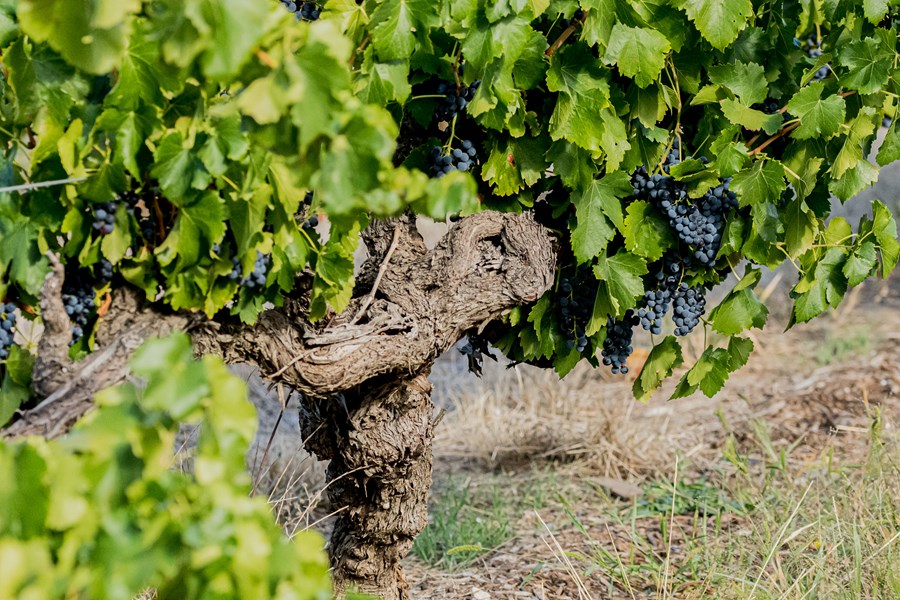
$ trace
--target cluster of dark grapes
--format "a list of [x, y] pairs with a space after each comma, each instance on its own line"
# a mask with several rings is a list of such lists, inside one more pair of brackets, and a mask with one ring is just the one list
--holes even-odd
[[[319, 223], [318, 214], [311, 214], [304, 222], [302, 226], [304, 229], [311, 230], [316, 228]], [[305, 195], [302, 205], [306, 207], [306, 213], [308, 213], [310, 209], [314, 195], [314, 191], [310, 190]]]
[[85, 283], [75, 276], [67, 277], [62, 293], [62, 298], [66, 313], [73, 324], [71, 329], [72, 337], [69, 345], [74, 345], [84, 336], [85, 330], [96, 309], [94, 288], [90, 285]]
[[[811, 38], [807, 38], [805, 48], [806, 53], [810, 58], [817, 59], [823, 54], [819, 42]], [[812, 78], [816, 81], [820, 81], [828, 77], [831, 72], [831, 67], [827, 64], [819, 68]]]
[[634, 327], [640, 321], [633, 311], [629, 309], [621, 320], [617, 320], [612, 317], [608, 317], [606, 338], [603, 343], [602, 356], [603, 365], [610, 366], [613, 374], [626, 374], [629, 370], [626, 364], [627, 359], [633, 351], [632, 340]]
[[99, 204], [93, 205], [93, 214], [94, 220], [92, 224], [93, 229], [103, 235], [109, 235], [114, 231], [115, 223], [115, 215], [117, 207], [117, 202], [104, 202]]
[[[261, 288], [265, 286], [269, 260], [267, 256], [258, 251], [253, 270], [248, 276], [241, 280], [240, 285], [249, 289], [257, 288]], [[232, 257], [233, 268], [227, 277], [232, 280], [236, 280], [240, 279], [242, 272], [240, 261], [237, 257]]]
[[655, 288], [646, 291], [638, 311], [638, 315], [642, 328], [654, 334], [662, 334], [662, 321], [668, 310], [673, 297], [683, 279], [685, 269], [690, 266], [690, 256], [683, 258], [674, 253], [668, 253], [663, 257], [662, 266], [655, 276], [656, 284]]
[[110, 261], [102, 257], [97, 264], [97, 269], [95, 276], [98, 282], [101, 286], [112, 280], [114, 272], [114, 266]]
[[321, 8], [316, 2], [287, 0], [281, 0], [283, 6], [290, 12], [295, 15], [297, 20], [316, 21], [319, 17], [321, 12]]
[[119, 196], [118, 200], [126, 204], [127, 211], [130, 215], [134, 216], [138, 224], [142, 236], [145, 241], [152, 244], [156, 241], [156, 234], [157, 228], [156, 223], [152, 216], [151, 208], [147, 205], [147, 200], [140, 195], [133, 191], [129, 190]]
[[761, 111], [769, 115], [777, 113], [781, 109], [780, 103], [776, 100], [772, 98], [767, 98], [760, 107]]
[[670, 306], [674, 306], [672, 319], [675, 325], [675, 336], [681, 336], [689, 334], [699, 322], [705, 310], [706, 301], [703, 288], [699, 286], [689, 287], [683, 280], [686, 271], [692, 265], [691, 256], [680, 257], [673, 253], [664, 256], [660, 270], [655, 275], [656, 287], [645, 292], [638, 311], [638, 317], [642, 328], [654, 334], [662, 334], [662, 321], [668, 311]]
[[690, 287], [685, 283], [681, 283], [675, 293], [673, 304], [673, 321], [676, 327], [674, 332], [675, 336], [683, 336], [691, 333], [698, 323], [705, 311], [706, 301], [703, 288], [698, 286]]
[[[639, 167], [631, 177], [635, 196], [648, 201], [659, 209], [668, 219], [670, 225], [681, 241], [692, 249], [693, 257], [706, 267], [714, 263], [720, 247], [725, 224], [725, 214], [731, 209], [737, 209], [739, 205], [735, 193], [729, 189], [731, 179], [727, 178], [698, 199], [690, 199], [683, 184], [676, 181], [668, 175], [669, 167], [679, 162], [674, 148], [668, 155], [664, 163], [662, 172], [650, 175], [644, 167]], [[707, 162], [704, 156], [700, 161]]]
[[431, 151], [432, 165], [432, 175], [439, 178], [455, 170], [464, 172], [470, 170], [473, 166], [477, 157], [477, 151], [472, 142], [468, 140], [462, 140], [459, 147], [451, 147], [448, 153], [444, 154], [444, 148], [437, 146], [433, 147]]
[[15, 326], [17, 318], [15, 312], [16, 306], [11, 303], [0, 303], [0, 360], [4, 360], [9, 357], [9, 348], [14, 344]]
[[468, 86], [458, 91], [455, 84], [441, 82], [437, 88], [437, 94], [444, 95], [443, 103], [435, 110], [435, 118], [439, 121], [451, 121], [474, 97], [477, 90], [481, 83], [481, 80], [476, 80]]
[[594, 299], [596, 288], [580, 278], [561, 277], [559, 287], [557, 303], [560, 325], [564, 333], [569, 336], [566, 343], [568, 348], [575, 348], [580, 353], [586, 349], [588, 341], [586, 334], [586, 329], [592, 315]]

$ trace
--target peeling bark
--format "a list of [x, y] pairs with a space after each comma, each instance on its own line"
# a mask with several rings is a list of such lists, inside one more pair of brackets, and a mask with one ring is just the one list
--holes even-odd
[[432, 251], [426, 248], [411, 216], [374, 221], [362, 236], [370, 256], [359, 273], [353, 300], [343, 312], [313, 325], [305, 320], [304, 299], [288, 298], [284, 306], [263, 312], [254, 326], [205, 320], [195, 315], [164, 313], [142, 301], [132, 289], [116, 290], [111, 307], [98, 331], [99, 351], [74, 364], [68, 357], [69, 324], [61, 302], [62, 268], [56, 261], [43, 291], [42, 312], [46, 327], [35, 369], [35, 387], [47, 399], [2, 432], [7, 437], [31, 434], [50, 436], [61, 434], [90, 407], [92, 394], [125, 378], [130, 355], [147, 338], [188, 330], [198, 355], [217, 354], [229, 362], [246, 362], [258, 366], [264, 376], [299, 390], [305, 396], [301, 420], [307, 449], [331, 461], [329, 493], [335, 506], [342, 509], [329, 546], [338, 593], [354, 588], [392, 600], [408, 598], [400, 563], [426, 522], [426, 499], [431, 480], [432, 407], [427, 376], [436, 358], [456, 343], [469, 330], [480, 327], [514, 307], [538, 299], [552, 284], [556, 255], [550, 234], [528, 215], [485, 212], [458, 221]]

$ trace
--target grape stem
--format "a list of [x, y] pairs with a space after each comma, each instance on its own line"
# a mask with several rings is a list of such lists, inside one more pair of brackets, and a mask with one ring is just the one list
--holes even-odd
[[391, 244], [382, 261], [370, 292], [366, 297], [357, 313], [350, 322], [351, 325], [356, 324], [368, 308], [374, 298], [391, 258], [399, 243], [401, 230], [399, 225], [395, 225]]
[[549, 57], [553, 55], [572, 34], [578, 26], [578, 25], [583, 24], [587, 16], [588, 9], [584, 9], [581, 19], [574, 20], [560, 35], [545, 52], [545, 55]]
[[775, 141], [800, 126], [801, 122], [796, 122], [783, 128], [776, 134], [749, 152], [750, 156], [760, 153], [767, 147]]

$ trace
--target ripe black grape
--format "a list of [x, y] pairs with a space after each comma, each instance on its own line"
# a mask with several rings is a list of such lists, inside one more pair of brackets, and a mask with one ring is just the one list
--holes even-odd
[[102, 235], [109, 235], [114, 231], [115, 223], [115, 215], [117, 207], [117, 202], [106, 202], [93, 205], [93, 219], [92, 228], [97, 231]]
[[[669, 224], [680, 240], [691, 249], [691, 254], [701, 265], [710, 266], [715, 263], [725, 226], [725, 215], [729, 210], [738, 208], [737, 195], [729, 189], [731, 179], [727, 178], [718, 185], [708, 191], [699, 199], [688, 198], [686, 185], [667, 175], [669, 167], [679, 162], [674, 148], [668, 153], [661, 172], [650, 175], [644, 167], [639, 167], [632, 176], [633, 191], [635, 196], [648, 201], [655, 206], [668, 218]], [[707, 162], [706, 158], [701, 156], [700, 161]]]
[[574, 348], [580, 353], [586, 349], [588, 341], [586, 334], [586, 329], [591, 318], [596, 290], [596, 285], [586, 278], [576, 276], [574, 277], [561, 277], [557, 293], [556, 305], [559, 313], [559, 323], [563, 332], [567, 337], [566, 347]]
[[[806, 53], [811, 58], [816, 59], [822, 55], [823, 51], [821, 50], [820, 43], [809, 37], [806, 41]], [[813, 75], [813, 80], [820, 81], [828, 77], [831, 72], [831, 68], [829, 64], [826, 64], [819, 68], [817, 72]]]
[[[249, 289], [264, 287], [266, 282], [266, 275], [268, 267], [269, 257], [258, 251], [254, 266], [253, 271], [240, 281], [240, 285]], [[237, 280], [241, 278], [242, 270], [240, 260], [236, 257], [232, 257], [233, 267], [232, 271], [228, 274], [228, 278], [232, 280]]]
[[437, 94], [444, 95], [443, 103], [436, 109], [435, 114], [437, 121], [450, 121], [456, 116], [458, 112], [462, 111], [473, 98], [481, 82], [480, 80], [476, 80], [471, 84], [457, 93], [456, 85], [451, 83], [440, 83], [437, 88]]
[[72, 322], [72, 338], [69, 345], [74, 345], [84, 336], [85, 330], [96, 309], [94, 289], [90, 284], [73, 275], [66, 278], [62, 293], [62, 298], [66, 313]]
[[703, 288], [698, 286], [690, 287], [685, 283], [681, 283], [675, 293], [673, 303], [673, 321], [676, 326], [674, 334], [679, 337], [689, 334], [699, 322], [705, 311], [706, 301]]
[[445, 154], [445, 148], [438, 146], [433, 147], [431, 151], [432, 165], [432, 174], [436, 177], [441, 177], [455, 170], [462, 171], [469, 171], [475, 164], [478, 159], [477, 154], [477, 150], [470, 140], [462, 140], [459, 147], [451, 147]]
[[15, 328], [17, 317], [15, 312], [16, 306], [11, 303], [0, 303], [0, 360], [6, 360], [9, 356], [9, 348], [14, 344]]
[[321, 8], [316, 2], [287, 0], [281, 0], [283, 6], [290, 12], [295, 15], [297, 20], [316, 21], [319, 17], [321, 12]]
[[632, 341], [633, 333], [633, 327], [638, 324], [639, 319], [632, 310], [628, 310], [623, 318], [619, 321], [609, 316], [607, 324], [607, 336], [603, 343], [602, 358], [603, 365], [611, 366], [614, 374], [626, 374], [629, 370], [626, 364], [627, 359], [633, 351]]
[[102, 257], [97, 264], [97, 271], [95, 275], [98, 283], [103, 285], [111, 281], [114, 273], [114, 266], [110, 261]]

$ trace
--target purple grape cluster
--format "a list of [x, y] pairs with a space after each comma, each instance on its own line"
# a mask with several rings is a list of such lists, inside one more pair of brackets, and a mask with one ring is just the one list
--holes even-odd
[[117, 202], [104, 202], [99, 204], [93, 205], [93, 219], [92, 228], [97, 231], [102, 235], [109, 235], [114, 231], [115, 225], [115, 215], [117, 207]]
[[629, 370], [626, 364], [627, 359], [633, 351], [632, 341], [633, 335], [633, 328], [638, 324], [639, 319], [630, 308], [621, 320], [617, 320], [612, 317], [608, 317], [606, 338], [603, 343], [602, 358], [603, 365], [610, 366], [613, 374], [627, 374]]
[[[258, 251], [253, 270], [244, 278], [240, 281], [240, 285], [249, 289], [260, 288], [264, 287], [266, 282], [266, 275], [268, 267], [269, 258]], [[237, 280], [241, 278], [242, 273], [242, 269], [240, 261], [238, 257], [232, 257], [233, 266], [232, 270], [227, 277], [232, 280]]]
[[474, 97], [482, 81], [476, 80], [468, 86], [457, 92], [456, 86], [451, 83], [440, 83], [437, 88], [437, 94], [444, 95], [443, 103], [436, 109], [435, 114], [437, 121], [451, 121], [459, 112], [463, 110]]
[[11, 303], [0, 303], [0, 360], [6, 360], [9, 356], [9, 349], [14, 344], [15, 328], [17, 317], [15, 312], [16, 306]]
[[664, 256], [660, 270], [655, 275], [656, 287], [645, 292], [638, 311], [641, 326], [645, 330], [649, 330], [653, 334], [657, 335], [662, 333], [662, 322], [669, 309], [672, 299], [679, 287], [684, 276], [684, 272], [691, 264], [690, 257], [680, 257], [676, 254], [671, 253]]
[[558, 292], [556, 305], [559, 312], [559, 321], [561, 329], [567, 337], [566, 346], [570, 349], [574, 347], [580, 353], [586, 349], [588, 342], [586, 334], [586, 329], [592, 315], [596, 287], [579, 277], [561, 277]]
[[476, 164], [477, 158], [477, 150], [471, 141], [467, 140], [462, 140], [459, 147], [451, 147], [447, 153], [442, 146], [434, 146], [431, 151], [432, 165], [432, 174], [436, 177], [441, 177], [455, 170], [464, 172], [469, 170]]
[[[818, 59], [823, 53], [819, 42], [809, 37], [806, 41], [806, 54], [813, 59]], [[819, 68], [817, 72], [813, 75], [813, 80], [820, 81], [828, 77], [831, 72], [831, 67], [827, 64]]]
[[295, 15], [297, 20], [302, 20], [313, 21], [318, 20], [322, 9], [316, 2], [287, 0], [281, 0], [283, 6], [290, 12]]
[[96, 309], [94, 287], [73, 276], [67, 278], [62, 291], [62, 298], [66, 313], [73, 324], [71, 330], [72, 338], [68, 345], [74, 345], [84, 336], [86, 328]]
[[95, 275], [97, 281], [101, 286], [111, 281], [114, 273], [114, 266], [110, 261], [102, 257], [97, 264], [97, 271]]
[[[670, 167], [679, 162], [675, 148], [667, 156], [661, 172], [650, 175], [644, 167], [638, 167], [632, 176], [633, 192], [635, 197], [646, 200], [658, 208], [668, 218], [669, 224], [680, 240], [691, 249], [691, 255], [705, 266], [710, 266], [715, 262], [726, 223], [725, 216], [728, 211], [739, 207], [736, 194], [729, 189], [731, 179], [727, 178], [698, 199], [689, 198], [684, 184], [675, 180], [667, 174]], [[700, 157], [701, 162], [709, 162], [705, 157]]]
[[678, 336], [688, 335], [696, 327], [705, 311], [706, 301], [703, 288], [698, 286], [690, 287], [685, 283], [681, 283], [675, 293], [673, 303], [673, 321], [676, 327], [674, 334]]

